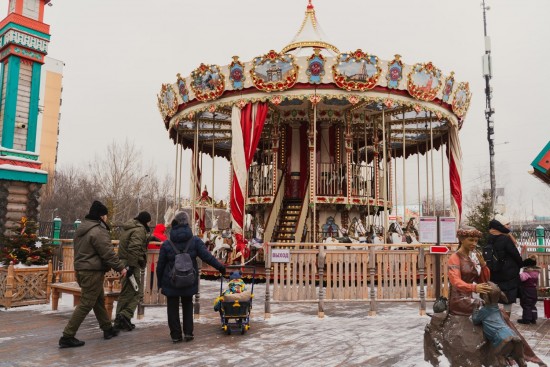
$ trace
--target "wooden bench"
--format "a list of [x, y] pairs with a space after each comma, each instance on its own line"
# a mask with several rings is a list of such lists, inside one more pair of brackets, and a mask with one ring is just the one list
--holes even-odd
[[[81, 294], [81, 289], [76, 281], [62, 282], [61, 277], [65, 274], [76, 274], [73, 270], [54, 271], [56, 282], [51, 284], [52, 304], [52, 310], [57, 310], [60, 297], [62, 293], [72, 294], [73, 298], [73, 306], [77, 306], [80, 302]], [[119, 281], [120, 275], [112, 270], [105, 275], [104, 291], [105, 299], [105, 308], [111, 320], [112, 320], [112, 314], [114, 301], [117, 300], [120, 294], [120, 283]]]

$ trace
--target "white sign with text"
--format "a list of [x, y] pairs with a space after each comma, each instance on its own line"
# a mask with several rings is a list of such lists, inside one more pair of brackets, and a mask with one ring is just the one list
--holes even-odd
[[457, 243], [458, 241], [456, 237], [456, 219], [453, 217], [440, 217], [439, 219], [440, 243]]
[[271, 262], [280, 263], [286, 263], [290, 262], [290, 250], [288, 249], [272, 249], [271, 252]]
[[419, 217], [419, 227], [418, 229], [419, 233], [419, 242], [424, 243], [437, 243], [437, 217]]

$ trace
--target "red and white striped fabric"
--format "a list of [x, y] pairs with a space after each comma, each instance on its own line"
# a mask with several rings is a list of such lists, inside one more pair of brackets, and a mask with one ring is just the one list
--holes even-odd
[[242, 233], [245, 212], [244, 211], [249, 167], [251, 163], [261, 135], [268, 110], [267, 102], [258, 102], [253, 104], [249, 103], [241, 109], [237, 106], [233, 106], [232, 113], [232, 136], [231, 159], [233, 170], [232, 185], [230, 195], [230, 204], [233, 228], [237, 233]]
[[456, 220], [457, 226], [459, 226], [461, 222], [462, 206], [462, 187], [461, 183], [462, 171], [462, 153], [460, 143], [458, 136], [458, 126], [453, 124], [449, 129], [449, 148], [448, 152], [450, 185], [451, 197], [451, 208]]
[[[193, 150], [191, 161], [192, 167], [191, 186], [190, 193], [193, 198], [193, 189], [195, 193], [194, 195], [196, 201], [201, 197], [201, 170], [199, 166], [195, 166], [197, 160], [195, 158], [195, 153]], [[195, 208], [194, 219], [195, 223], [199, 222], [199, 228], [204, 232], [205, 226], [205, 213], [204, 209]]]

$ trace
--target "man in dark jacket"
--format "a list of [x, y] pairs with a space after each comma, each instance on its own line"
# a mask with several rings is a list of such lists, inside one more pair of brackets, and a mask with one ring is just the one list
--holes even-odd
[[[121, 261], [127, 270], [127, 274], [122, 280], [122, 289], [117, 304], [115, 321], [114, 325], [116, 329], [129, 331], [134, 330], [135, 326], [131, 321], [140, 300], [143, 295], [143, 286], [141, 280], [141, 269], [145, 268], [147, 252], [147, 240], [150, 230], [148, 224], [151, 220], [151, 216], [147, 211], [141, 212], [133, 219], [124, 224], [123, 228], [124, 230], [119, 241], [118, 255]], [[130, 279], [132, 276], [139, 289], [135, 289]]]
[[94, 201], [87, 215], [76, 231], [74, 242], [74, 266], [77, 281], [81, 289], [80, 303], [75, 309], [59, 341], [59, 347], [64, 348], [81, 346], [86, 343], [75, 338], [78, 328], [92, 309], [104, 334], [104, 339], [110, 339], [119, 333], [112, 325], [104, 303], [104, 274], [111, 268], [121, 273], [122, 277], [126, 275], [126, 271], [115, 252], [109, 234], [109, 228], [106, 223], [108, 210], [100, 201]]
[[515, 245], [515, 241], [510, 232], [510, 221], [502, 215], [497, 214], [494, 219], [489, 222], [489, 235], [487, 243], [492, 245], [495, 258], [488, 260], [493, 261], [499, 261], [503, 264], [497, 268], [495, 266], [491, 272], [490, 280], [497, 285], [506, 296], [507, 301], [504, 305], [504, 310], [510, 317], [513, 302], [514, 304], [518, 296], [518, 292], [520, 284], [519, 272], [522, 266], [523, 261], [519, 252]]
[[179, 212], [175, 216], [171, 224], [171, 228], [169, 239], [162, 244], [159, 254], [159, 258], [157, 266], [157, 272], [158, 286], [163, 294], [167, 297], [167, 315], [171, 338], [174, 343], [183, 341], [182, 332], [182, 327], [179, 316], [179, 303], [181, 302], [183, 310], [183, 334], [185, 341], [189, 341], [193, 340], [193, 309], [192, 298], [198, 291], [198, 287], [199, 277], [197, 276], [193, 285], [185, 288], [175, 288], [171, 285], [170, 276], [170, 270], [174, 266], [176, 254], [170, 243], [170, 240], [179, 251], [183, 251], [190, 240], [188, 251], [193, 263], [196, 272], [198, 275], [197, 257], [215, 268], [223, 274], [225, 273], [225, 268], [207, 249], [202, 240], [192, 234], [189, 224], [189, 220], [188, 215], [184, 212]]

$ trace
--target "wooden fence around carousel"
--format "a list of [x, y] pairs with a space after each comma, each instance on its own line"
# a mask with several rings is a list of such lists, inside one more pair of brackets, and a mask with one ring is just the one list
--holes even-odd
[[[449, 253], [444, 255], [429, 254], [429, 245], [407, 245], [408, 250], [380, 250], [383, 245], [359, 244], [331, 244], [328, 250], [324, 244], [306, 243], [266, 243], [267, 253], [265, 265], [266, 279], [271, 281], [266, 281], [265, 304], [265, 317], [269, 318], [271, 314], [270, 308], [272, 303], [318, 303], [318, 317], [324, 317], [324, 302], [362, 302], [369, 303], [369, 315], [376, 315], [378, 302], [418, 302], [420, 316], [426, 313], [426, 301], [434, 301], [439, 290], [441, 296], [448, 296], [449, 284], [447, 269], [448, 258], [456, 248], [456, 244], [448, 245], [450, 249]], [[148, 250], [146, 268], [142, 275], [142, 283], [144, 287], [143, 298], [138, 308], [138, 319], [143, 317], [145, 307], [162, 306], [166, 304], [166, 298], [159, 291], [155, 273], [159, 250]], [[54, 261], [54, 270], [70, 270], [63, 273], [63, 281], [74, 281], [74, 258], [72, 240], [62, 240], [56, 266]], [[542, 268], [539, 287], [550, 287], [549, 275], [550, 265], [550, 246], [545, 246], [544, 252], [536, 252], [538, 265]], [[270, 253], [272, 249], [289, 249], [290, 258], [288, 263], [272, 263]], [[195, 317], [200, 316], [199, 293], [195, 298]], [[437, 287], [437, 266], [439, 262], [440, 287]], [[525, 258], [528, 248], [524, 247], [522, 253]], [[532, 246], [539, 251], [543, 250], [540, 246]], [[117, 248], [118, 241], [113, 241], [113, 245]]]
[[[325, 249], [326, 244], [304, 243], [297, 244], [281, 243], [268, 243], [267, 248], [268, 253], [273, 249], [288, 249], [290, 254], [289, 263], [271, 262], [270, 253], [266, 257], [266, 279], [273, 277], [273, 283], [266, 282], [265, 317], [270, 318], [272, 303], [285, 303], [308, 302], [318, 304], [318, 317], [324, 317], [324, 302], [364, 302], [370, 304], [369, 315], [376, 315], [378, 302], [418, 302], [420, 315], [426, 314], [426, 301], [434, 301], [438, 293], [443, 296], [448, 296], [449, 286], [447, 267], [448, 257], [456, 250], [457, 244], [446, 245], [451, 249], [446, 255], [429, 254], [429, 245], [408, 245], [408, 250], [380, 250], [381, 245], [362, 244], [354, 248], [348, 244], [331, 244], [329, 249]], [[546, 246], [545, 252], [537, 252], [537, 262], [542, 269], [539, 287], [550, 287], [549, 277], [550, 259], [550, 246]], [[439, 264], [439, 288], [437, 282], [437, 268]]]

